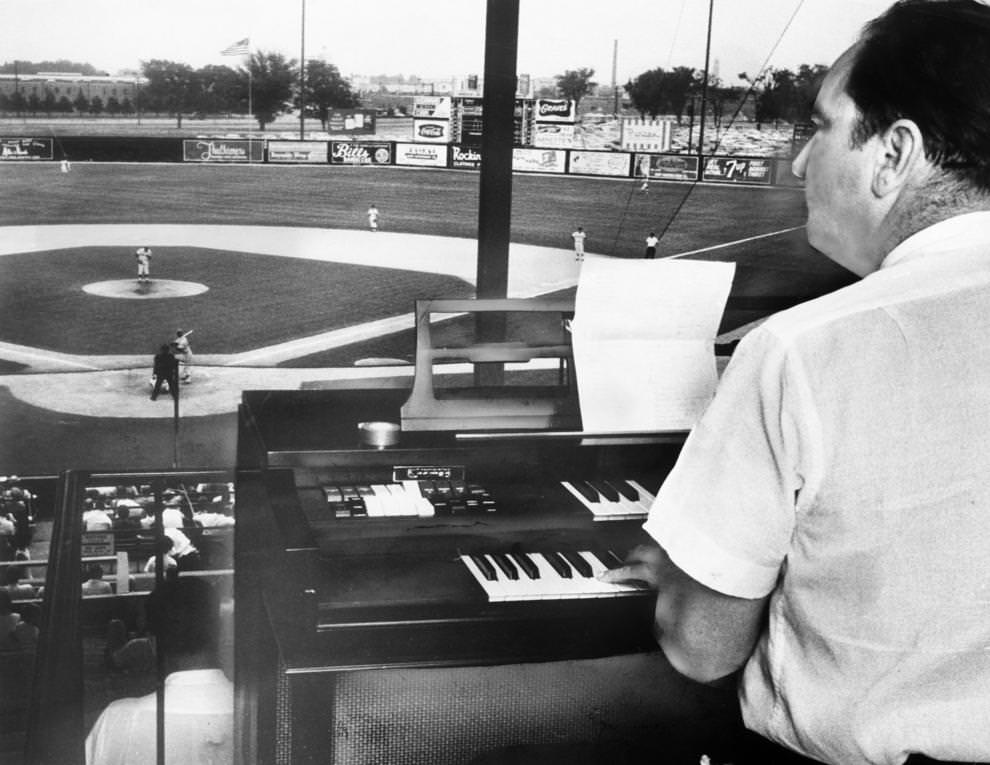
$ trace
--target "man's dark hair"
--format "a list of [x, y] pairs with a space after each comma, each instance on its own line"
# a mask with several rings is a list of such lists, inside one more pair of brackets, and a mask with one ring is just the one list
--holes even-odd
[[146, 607], [147, 625], [166, 654], [178, 657], [205, 653], [215, 657], [219, 627], [219, 601], [213, 586], [205, 580], [195, 577], [181, 577], [171, 580], [165, 580], [149, 595]]
[[860, 120], [852, 134], [856, 147], [903, 117], [916, 123], [924, 137], [925, 156], [943, 170], [983, 191], [990, 192], [990, 6], [978, 0], [900, 0], [880, 16], [867, 24], [856, 50], [845, 87], [861, 114]]

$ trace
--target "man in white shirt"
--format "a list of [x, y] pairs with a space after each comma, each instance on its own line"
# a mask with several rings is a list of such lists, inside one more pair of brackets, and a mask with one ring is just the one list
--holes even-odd
[[[644, 527], [658, 544], [637, 549], [608, 580], [640, 580], [658, 589], [655, 620], [659, 645], [677, 670], [704, 683], [739, 675], [739, 695], [745, 726], [788, 751], [836, 765], [943, 761], [990, 762], [990, 462], [990, 46], [990, 7], [977, 0], [902, 0], [869, 25], [858, 42], [839, 57], [823, 83], [815, 105], [816, 132], [794, 162], [794, 173], [806, 180], [809, 243], [863, 278], [856, 284], [772, 317], [740, 342], [711, 406], [691, 434]], [[741, 754], [736, 763], [777, 762]]]
[[[167, 675], [164, 684], [164, 748], [166, 765], [230, 765], [233, 761], [233, 685], [218, 666], [219, 606], [216, 594], [207, 581], [192, 577], [180, 577], [163, 583], [149, 596], [147, 607], [149, 627], [155, 637], [155, 649], [163, 654]], [[127, 765], [156, 762], [157, 701], [156, 693], [138, 698], [122, 698], [111, 703], [100, 715], [87, 738], [85, 747], [87, 765]]]

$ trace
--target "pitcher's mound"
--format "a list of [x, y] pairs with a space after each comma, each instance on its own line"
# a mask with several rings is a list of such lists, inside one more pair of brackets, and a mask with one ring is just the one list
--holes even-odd
[[193, 296], [208, 291], [209, 287], [201, 283], [164, 279], [152, 279], [147, 282], [140, 282], [136, 279], [123, 279], [117, 280], [98, 282], [86, 285], [82, 288], [86, 293], [103, 297], [130, 299], [159, 299], [185, 297]]

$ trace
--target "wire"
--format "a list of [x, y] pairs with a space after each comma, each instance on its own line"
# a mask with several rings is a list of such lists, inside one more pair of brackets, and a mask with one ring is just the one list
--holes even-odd
[[[805, 0], [798, 0], [797, 5], [772, 46], [760, 67], [756, 76], [750, 81], [750, 85], [740, 100], [727, 125], [721, 136], [716, 141], [712, 149], [712, 154], [717, 153], [723, 139], [738, 118], [742, 109], [767, 69], [770, 61], [804, 4]], [[697, 177], [690, 184], [669, 218], [659, 233], [658, 237], [661, 242], [665, 235], [677, 217], [703, 176], [704, 168], [699, 166]], [[615, 255], [615, 250], [624, 225], [626, 216], [635, 188], [631, 186], [619, 225], [616, 232], [611, 254]], [[699, 136], [699, 161], [704, 158], [704, 149], [700, 144], [703, 137]], [[644, 180], [649, 181], [648, 173]], [[634, 183], [639, 180], [634, 178]]]

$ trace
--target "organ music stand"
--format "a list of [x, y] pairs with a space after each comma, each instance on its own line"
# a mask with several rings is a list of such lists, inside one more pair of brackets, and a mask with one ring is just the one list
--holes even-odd
[[[449, 299], [417, 300], [415, 308], [416, 336], [415, 375], [411, 394], [401, 408], [401, 427], [407, 431], [440, 430], [489, 430], [562, 428], [580, 430], [580, 411], [572, 366], [573, 360], [569, 334], [564, 328], [563, 319], [574, 314], [574, 299], [522, 298], [499, 298], [495, 299]], [[553, 313], [559, 316], [560, 337], [549, 343], [524, 341], [484, 342], [458, 347], [435, 347], [431, 319], [434, 314], [467, 314], [484, 312]], [[539, 358], [559, 358], [562, 364], [560, 385], [552, 386], [500, 386], [439, 389], [434, 379], [434, 365], [438, 363], [467, 362], [474, 364], [494, 362], [527, 362]]]

